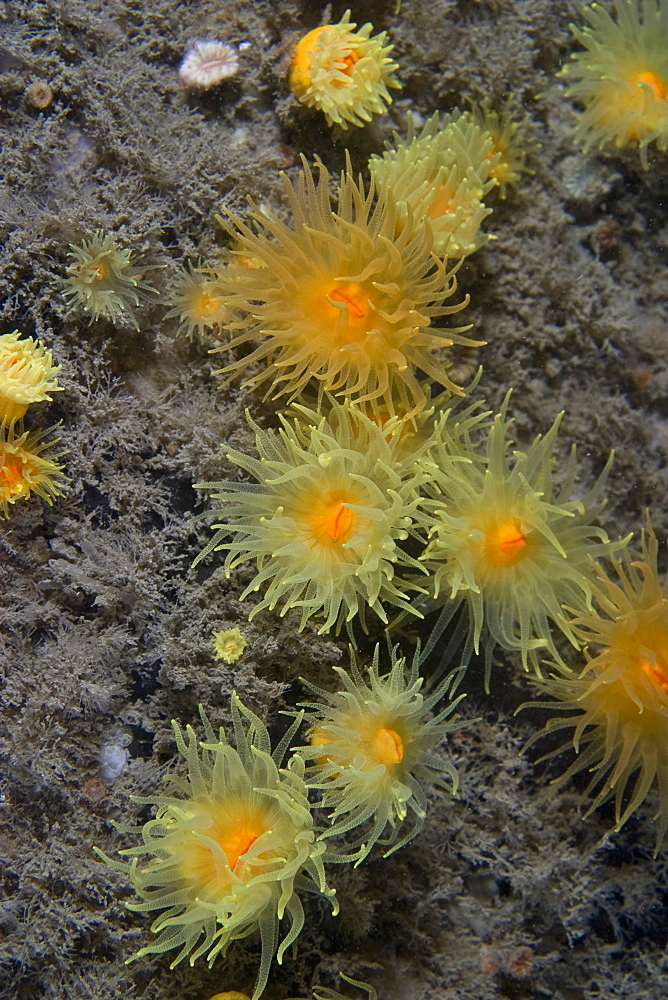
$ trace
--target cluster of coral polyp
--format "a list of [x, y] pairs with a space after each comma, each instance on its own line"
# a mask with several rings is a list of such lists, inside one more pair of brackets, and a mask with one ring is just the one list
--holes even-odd
[[[263, 993], [274, 954], [279, 962], [300, 933], [305, 919], [301, 896], [311, 892], [329, 901], [335, 914], [338, 910], [334, 891], [327, 885], [325, 864], [363, 859], [376, 841], [395, 849], [411, 839], [422, 824], [428, 803], [422, 782], [448, 774], [450, 791], [456, 790], [457, 778], [453, 766], [432, 751], [448, 734], [462, 726], [453, 716], [458, 697], [434, 718], [428, 716], [435, 703], [453, 694], [458, 675], [446, 679], [428, 696], [423, 696], [416, 663], [409, 669], [393, 650], [390, 672], [380, 674], [378, 650], [365, 680], [354, 659], [350, 675], [341, 670], [347, 692], [334, 697], [318, 691], [324, 701], [309, 705], [310, 734], [318, 757], [336, 762], [336, 780], [328, 782], [333, 766], [314, 761], [311, 747], [291, 749], [305, 713], [301, 710], [272, 752], [268, 731], [261, 721], [233, 695], [230, 706], [235, 746], [229, 743], [222, 728], [216, 735], [204, 710], [200, 709], [206, 738], [201, 743], [189, 725], [185, 737], [177, 723], [173, 724], [177, 745], [187, 763], [187, 777], [169, 776], [163, 794], [136, 801], [157, 806], [156, 816], [141, 827], [141, 844], [120, 851], [130, 863], [116, 861], [97, 851], [104, 861], [127, 874], [141, 901], [128, 904], [129, 910], [156, 915], [150, 928], [156, 937], [133, 957], [178, 950], [172, 968], [187, 957], [191, 965], [202, 955], [211, 964], [232, 942], [259, 930], [262, 949], [253, 1000]], [[326, 839], [356, 828], [357, 838], [349, 838], [343, 852]], [[330, 829], [315, 824], [316, 806], [330, 810]], [[279, 945], [279, 923], [285, 915], [290, 923]], [[416, 820], [407, 833], [402, 830], [408, 811]], [[371, 839], [366, 840], [364, 823], [373, 816]], [[320, 803], [315, 803], [313, 793], [326, 786]]]
[[[296, 611], [295, 628], [355, 635], [356, 626], [435, 617], [426, 649], [441, 648], [440, 680], [424, 690], [419, 651], [410, 665], [391, 647], [389, 671], [381, 673], [378, 647], [366, 672], [353, 652], [350, 671], [335, 667], [334, 691], [303, 682], [315, 700], [305, 703], [273, 753], [264, 724], [233, 696], [231, 710], [235, 747], [202, 716], [206, 739], [198, 745], [193, 729], [174, 731], [189, 770], [153, 801], [158, 813], [142, 827], [142, 844], [122, 850], [131, 863], [107, 862], [126, 871], [141, 900], [129, 908], [154, 914], [154, 939], [136, 955], [179, 949], [173, 964], [205, 955], [210, 963], [234, 940], [259, 929], [263, 949], [253, 1000], [263, 992], [274, 953], [279, 962], [305, 922], [300, 892], [332, 899], [324, 868], [331, 863], [362, 863], [379, 845], [390, 855], [417, 835], [429, 812], [428, 786], [441, 783], [456, 795], [458, 774], [434, 749], [459, 727], [457, 691], [474, 653], [484, 656], [486, 687], [490, 687], [495, 649], [517, 655], [536, 687], [554, 699], [538, 704], [562, 712], [529, 742], [565, 727], [578, 756], [557, 782], [587, 768], [592, 810], [614, 798], [616, 830], [657, 789], [657, 852], [668, 827], [668, 584], [659, 581], [656, 540], [648, 519], [640, 561], [632, 556], [628, 538], [611, 540], [598, 523], [611, 459], [600, 456], [601, 474], [589, 488], [578, 483], [574, 447], [563, 470], [557, 469], [559, 414], [545, 434], [523, 443], [513, 441], [508, 396], [497, 414], [469, 401], [451, 374], [451, 348], [483, 346], [445, 319], [465, 308], [467, 297], [456, 297], [458, 265], [488, 239], [479, 227], [490, 211], [484, 200], [497, 187], [515, 185], [528, 170], [510, 117], [484, 107], [432, 118], [369, 162], [370, 186], [354, 179], [349, 158], [332, 207], [328, 170], [318, 161], [315, 175], [305, 159], [296, 183], [285, 180], [287, 220], [252, 206], [248, 222], [229, 214], [223, 223], [232, 241], [222, 262], [182, 272], [170, 313], [189, 334], [219, 327], [232, 334], [222, 350], [244, 349], [220, 372], [229, 378], [250, 370], [247, 387], [267, 386], [266, 397], [290, 397], [277, 428], [263, 429], [248, 416], [257, 455], [225, 447], [225, 457], [248, 478], [197, 484], [213, 497], [213, 536], [195, 562], [224, 550], [227, 575], [249, 561], [257, 568], [240, 598], [258, 596], [250, 613]], [[668, 12], [659, 2], [616, 1], [617, 22], [595, 5], [585, 11], [592, 28], [576, 33], [587, 49], [565, 73], [587, 108], [580, 128], [588, 141], [638, 142], [643, 158], [650, 142], [665, 148], [665, 61], [668, 57]], [[298, 99], [323, 111], [330, 124], [361, 124], [388, 103], [393, 69], [384, 37], [371, 38], [369, 24], [355, 34], [347, 13], [340, 25], [317, 28], [298, 43], [289, 80]], [[128, 257], [100, 239], [70, 265], [70, 292], [91, 314], [110, 315], [135, 303], [139, 284]], [[116, 255], [113, 302], [87, 294], [104, 273], [97, 273], [103, 252]], [[235, 629], [214, 634], [215, 656], [233, 663], [244, 650], [244, 637]], [[286, 914], [291, 922], [278, 947], [279, 920]], [[293, 748], [304, 717], [307, 743]], [[654, 31], [667, 43], [660, 49], [649, 43]], [[633, 42], [626, 52], [617, 36], [620, 30]]]
[[52, 399], [50, 393], [61, 390], [57, 380], [58, 366], [54, 365], [51, 352], [33, 338], [21, 336], [18, 331], [0, 336], [0, 517], [7, 517], [10, 506], [34, 493], [40, 496], [50, 504], [60, 495], [59, 482], [63, 480], [62, 467], [55, 460], [64, 453], [53, 451], [58, 439], [49, 436], [54, 428], [45, 431], [24, 429], [23, 419], [30, 405]]

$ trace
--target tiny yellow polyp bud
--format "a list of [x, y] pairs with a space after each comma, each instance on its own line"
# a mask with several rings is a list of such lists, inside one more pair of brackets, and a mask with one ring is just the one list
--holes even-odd
[[384, 727], [377, 730], [373, 737], [372, 741], [373, 749], [379, 763], [383, 763], [386, 767], [390, 767], [401, 762], [404, 756], [404, 750], [403, 741], [396, 731]]
[[232, 663], [237, 661], [242, 655], [248, 643], [237, 626], [231, 629], [214, 632], [212, 636], [212, 641], [215, 658], [227, 663]]
[[495, 526], [489, 533], [486, 540], [486, 555], [490, 562], [498, 566], [509, 566], [513, 565], [526, 555], [527, 539], [516, 522], [510, 521]]

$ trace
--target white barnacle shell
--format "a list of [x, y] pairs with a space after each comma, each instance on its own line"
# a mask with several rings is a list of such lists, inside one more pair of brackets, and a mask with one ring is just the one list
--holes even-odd
[[125, 768], [128, 760], [128, 752], [126, 748], [114, 743], [110, 743], [102, 746], [99, 757], [99, 772], [102, 779], [107, 782], [112, 782], [116, 780]]

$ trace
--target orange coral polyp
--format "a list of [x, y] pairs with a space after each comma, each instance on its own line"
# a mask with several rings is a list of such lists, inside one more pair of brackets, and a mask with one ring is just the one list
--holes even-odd
[[[644, 139], [648, 133], [655, 106], [666, 98], [666, 84], [658, 75], [651, 71], [638, 71], [634, 70], [622, 78], [616, 88], [611, 87], [609, 92], [601, 95], [596, 116], [596, 125], [601, 129], [618, 130], [617, 146], [633, 141], [637, 142]], [[619, 124], [623, 119], [624, 123], [623, 129]]]
[[248, 868], [244, 869], [243, 859], [252, 846], [267, 830], [266, 817], [266, 810], [250, 808], [248, 802], [241, 800], [236, 803], [228, 802], [215, 820], [214, 828], [209, 834], [219, 843], [226, 857], [230, 870], [243, 879], [252, 870]]
[[0, 488], [5, 495], [12, 498], [19, 496], [23, 493], [25, 486], [21, 472], [21, 466], [17, 463], [9, 460], [5, 460], [5, 464], [0, 469]]
[[[321, 633], [353, 620], [359, 613], [363, 624], [369, 607], [386, 623], [387, 617], [382, 602], [387, 601], [410, 613], [420, 615], [411, 602], [409, 592], [421, 589], [415, 584], [402, 581], [400, 566], [420, 570], [420, 564], [398, 544], [417, 534], [412, 512], [417, 509], [420, 481], [413, 459], [406, 456], [402, 432], [406, 421], [394, 417], [381, 428], [353, 404], [337, 405], [332, 400], [326, 417], [304, 406], [294, 406], [292, 422], [282, 415], [280, 431], [266, 433], [247, 417], [255, 434], [260, 460], [230, 449], [226, 457], [250, 473], [258, 484], [224, 483], [198, 484], [213, 489], [213, 499], [224, 504], [214, 515], [225, 519], [213, 525], [215, 534], [196, 562], [213, 550], [226, 549], [226, 573], [249, 559], [257, 560], [257, 573], [242, 592], [241, 600], [266, 586], [265, 595], [251, 612], [251, 618], [264, 607], [273, 610], [280, 601], [283, 615], [292, 607], [301, 609], [300, 631], [312, 615], [324, 616]], [[427, 521], [422, 513], [415, 525]]]
[[50, 392], [60, 391], [56, 376], [61, 367], [53, 364], [51, 352], [39, 342], [29, 337], [24, 337], [16, 330], [12, 333], [0, 336], [0, 424], [12, 428], [16, 422], [22, 419], [31, 404], [52, 399]]
[[317, 41], [327, 26], [320, 26], [302, 37], [297, 44], [294, 51], [289, 76], [289, 82], [295, 96], [300, 99], [305, 95], [311, 85], [310, 73], [311, 69], [311, 61], [317, 49]]
[[[225, 955], [230, 944], [259, 930], [262, 950], [253, 1000], [259, 1000], [266, 984], [274, 953], [279, 964], [303, 927], [305, 916], [299, 893], [312, 892], [331, 900], [334, 913], [338, 912], [333, 891], [327, 886], [323, 864], [325, 846], [317, 841], [304, 777], [305, 763], [296, 753], [283, 765], [283, 760], [301, 722], [299, 714], [273, 752], [265, 725], [233, 695], [230, 712], [236, 747], [229, 745], [222, 727], [217, 734], [200, 706], [206, 739], [201, 742], [190, 725], [184, 734], [176, 722], [172, 723], [177, 744], [188, 765], [187, 776], [169, 774], [164, 792], [141, 803], [158, 805], [156, 815], [142, 826], [140, 843], [120, 851], [131, 863], [115, 862], [97, 849], [96, 854], [117, 870], [126, 872], [141, 901], [126, 904], [129, 910], [153, 915], [151, 940], [130, 959], [177, 950], [171, 969], [187, 957], [192, 966], [204, 954], [210, 966], [219, 954]], [[286, 935], [278, 945], [280, 924]]]
[[382, 113], [392, 101], [389, 89], [401, 87], [393, 74], [398, 65], [389, 57], [393, 46], [386, 43], [386, 32], [371, 36], [372, 26], [369, 22], [355, 32], [356, 24], [350, 22], [350, 10], [346, 12], [339, 23], [320, 26], [301, 38], [295, 48], [289, 72], [289, 83], [294, 94], [301, 103], [322, 111], [330, 125], [337, 124], [346, 129], [349, 125], [362, 126], [375, 114]]
[[427, 212], [428, 217], [432, 220], [437, 220], [452, 210], [452, 197], [453, 193], [447, 186], [441, 185], [435, 188], [434, 193]]
[[0, 436], [0, 519], [9, 515], [9, 506], [22, 499], [27, 499], [34, 493], [40, 496], [51, 505], [56, 498], [62, 495], [58, 482], [66, 479], [62, 472], [62, 466], [55, 461], [59, 457], [65, 453], [65, 449], [56, 453], [52, 450], [59, 439], [48, 439], [53, 427], [45, 431], [27, 431], [18, 436], [11, 432], [5, 437]]
[[511, 520], [494, 525], [487, 535], [485, 551], [486, 558], [493, 564], [497, 566], [510, 566], [515, 564], [527, 555], [527, 537], [521, 530], [518, 522]]
[[[548, 720], [544, 734], [573, 728], [572, 736], [545, 757], [553, 757], [572, 744], [577, 752], [576, 760], [553, 782], [558, 788], [578, 772], [587, 771], [592, 775], [584, 794], [592, 799], [585, 816], [612, 798], [614, 802], [615, 830], [619, 830], [655, 788], [658, 797], [654, 817], [656, 825], [656, 854], [668, 830], [668, 619], [668, 580], [658, 576], [658, 543], [648, 519], [642, 542], [641, 558], [625, 553], [623, 558], [612, 558], [614, 574], [611, 578], [599, 565], [595, 597], [599, 610], [579, 610], [569, 623], [584, 649], [586, 664], [580, 672], [558, 665], [552, 675], [537, 683], [544, 692], [558, 699], [558, 703], [540, 702], [541, 707], [556, 708], [567, 715]], [[540, 733], [529, 741], [529, 746], [541, 737]]]
[[637, 662], [639, 667], [644, 673], [649, 678], [664, 691], [668, 694], [668, 622], [664, 619], [660, 618], [641, 627], [629, 635], [629, 656]]
[[[454, 767], [431, 751], [450, 733], [463, 725], [450, 717], [463, 696], [453, 697], [462, 671], [456, 670], [423, 695], [417, 653], [410, 667], [391, 650], [392, 665], [388, 673], [380, 675], [378, 645], [366, 677], [361, 674], [352, 646], [350, 672], [334, 666], [340, 682], [338, 691], [331, 693], [304, 681], [317, 700], [307, 702], [310, 746], [296, 748], [310, 763], [310, 787], [323, 793], [318, 806], [329, 811], [330, 826], [321, 833], [322, 840], [351, 832], [348, 844], [354, 853], [339, 856], [337, 860], [361, 862], [377, 842], [386, 846], [386, 856], [408, 843], [421, 827], [428, 810], [428, 801], [421, 783], [426, 780], [456, 793], [458, 780]], [[446, 785], [435, 772], [443, 770], [450, 780]], [[413, 816], [412, 828], [403, 825], [411, 812]], [[441, 704], [447, 696], [449, 702], [444, 708]], [[435, 705], [442, 706], [432, 715]]]

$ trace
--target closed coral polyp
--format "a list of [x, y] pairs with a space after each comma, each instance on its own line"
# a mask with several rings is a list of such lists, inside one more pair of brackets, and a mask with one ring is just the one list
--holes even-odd
[[576, 127], [587, 148], [612, 144], [619, 148], [638, 142], [643, 167], [648, 167], [648, 147], [653, 141], [661, 152], [668, 148], [668, 2], [662, 0], [615, 0], [615, 17], [597, 3], [584, 8], [583, 14], [589, 24], [583, 28], [571, 24], [571, 30], [585, 50], [572, 54], [570, 63], [559, 74], [570, 83], [566, 94], [579, 100], [585, 105]]
[[371, 37], [372, 24], [368, 23], [355, 32], [356, 24], [351, 22], [349, 9], [338, 24], [320, 26], [302, 37], [295, 48], [289, 74], [289, 82], [295, 96], [306, 105], [323, 111], [328, 123], [347, 128], [349, 124], [362, 126], [371, 119], [374, 113], [381, 113], [393, 101], [388, 88], [397, 88], [401, 86], [393, 74], [398, 67], [390, 57], [392, 46], [385, 43], [386, 32]]

